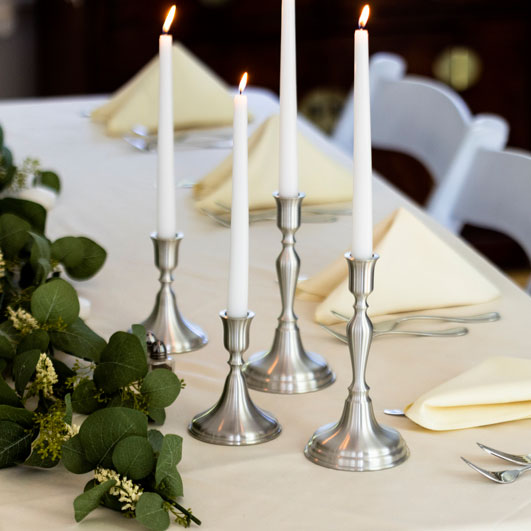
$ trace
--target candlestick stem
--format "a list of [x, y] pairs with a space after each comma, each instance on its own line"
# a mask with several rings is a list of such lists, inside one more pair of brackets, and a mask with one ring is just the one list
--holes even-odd
[[326, 387], [335, 381], [335, 376], [324, 359], [317, 354], [305, 351], [301, 339], [296, 316], [293, 309], [295, 293], [300, 266], [300, 259], [295, 250], [295, 233], [300, 226], [301, 214], [301, 204], [305, 194], [300, 193], [297, 197], [281, 197], [276, 192], [274, 196], [277, 203], [277, 225], [282, 233], [282, 250], [276, 261], [276, 267], [280, 290], [282, 307], [271, 350], [254, 354], [245, 365], [244, 370], [248, 386], [253, 389], [274, 393], [293, 394], [315, 391]]
[[223, 324], [224, 336], [224, 345], [230, 355], [228, 363], [230, 368], [221, 397], [215, 405], [194, 417], [188, 428], [192, 436], [204, 442], [216, 444], [237, 446], [257, 444], [271, 440], [277, 437], [281, 431], [281, 426], [273, 416], [257, 407], [250, 398], [245, 379], [242, 373], [243, 360], [242, 355], [247, 350], [249, 341], [249, 329], [254, 313], [249, 311], [246, 317], [236, 318], [227, 316], [226, 311], [221, 311], [220, 316]]
[[181, 233], [176, 234], [174, 238], [161, 238], [154, 232], [151, 237], [154, 246], [155, 258], [155, 265], [160, 271], [159, 281], [161, 286], [156, 298], [154, 307], [149, 317], [142, 323], [145, 328], [152, 331], [164, 344], [168, 353], [182, 353], [198, 349], [207, 343], [207, 336], [198, 326], [189, 322], [183, 318], [178, 308], [175, 294], [172, 288], [173, 272], [178, 263], [178, 252], [180, 243], [183, 238]]
[[353, 373], [352, 382], [348, 389], [348, 394], [340, 420], [336, 423], [327, 424], [316, 431], [306, 446], [304, 452], [307, 458], [318, 465], [339, 470], [356, 471], [379, 470], [396, 466], [406, 460], [410, 454], [408, 448], [398, 431], [378, 424], [373, 411], [372, 402], [369, 396], [369, 388], [365, 380], [365, 376], [369, 352], [372, 340], [373, 326], [367, 314], [367, 298], [373, 290], [374, 280], [374, 269], [378, 256], [363, 260], [354, 259], [348, 252], [346, 256], [349, 268], [349, 288], [355, 298], [354, 315], [347, 327], [347, 334]]

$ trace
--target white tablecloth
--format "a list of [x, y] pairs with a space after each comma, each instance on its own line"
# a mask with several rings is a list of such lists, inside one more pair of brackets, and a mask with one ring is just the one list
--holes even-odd
[[[405, 418], [384, 417], [383, 407], [402, 407], [425, 391], [493, 355], [531, 357], [531, 299], [466, 245], [417, 211], [426, 222], [500, 288], [502, 298], [487, 304], [461, 309], [462, 315], [497, 310], [503, 317], [498, 323], [471, 326], [469, 336], [455, 339], [386, 337], [373, 342], [367, 375], [377, 419], [400, 430], [411, 450], [410, 460], [395, 469], [366, 473], [339, 472], [316, 466], [305, 459], [302, 450], [316, 428], [339, 418], [352, 374], [347, 347], [328, 336], [312, 320], [315, 304], [298, 300], [296, 307], [305, 346], [325, 356], [337, 374], [337, 383], [324, 391], [304, 395], [288, 396], [251, 392], [256, 404], [278, 416], [284, 428], [279, 439], [253, 447], [224, 447], [201, 443], [187, 434], [189, 419], [218, 400], [227, 370], [227, 354], [222, 345], [222, 327], [217, 313], [226, 307], [229, 232], [194, 210], [189, 189], [179, 189], [179, 225], [184, 235], [175, 285], [182, 313], [203, 327], [211, 340], [204, 349], [177, 357], [177, 371], [188, 385], [169, 412], [163, 430], [184, 436], [184, 455], [180, 468], [185, 487], [185, 501], [203, 521], [203, 530], [478, 529], [529, 529], [531, 525], [531, 478], [524, 477], [514, 485], [500, 486], [487, 481], [461, 463], [460, 454], [487, 467], [504, 466], [477, 449], [476, 441], [512, 452], [531, 452], [531, 420], [469, 430], [437, 433], [424, 430]], [[44, 167], [56, 170], [62, 177], [64, 187], [55, 209], [49, 215], [48, 234], [52, 239], [65, 235], [88, 235], [109, 251], [104, 269], [91, 281], [76, 284], [80, 294], [93, 301], [89, 324], [105, 336], [144, 319], [151, 309], [158, 284], [149, 235], [155, 226], [155, 189], [156, 155], [137, 152], [120, 139], [105, 138], [102, 128], [82, 116], [102, 98], [85, 98], [1, 103], [0, 122], [18, 163], [26, 156], [38, 157]], [[19, 467], [0, 471], [0, 530], [76, 529], [72, 502], [90, 476], [78, 477], [59, 468], [47, 471]], [[255, 311], [249, 353], [270, 347], [280, 306], [274, 263], [280, 248], [280, 233], [273, 222], [252, 224], [250, 234], [250, 308]], [[342, 217], [337, 223], [304, 225], [297, 234], [303, 274], [314, 274], [349, 246], [350, 217]], [[178, 150], [175, 162], [177, 180], [198, 179], [228, 154], [219, 150]], [[408, 201], [379, 179], [375, 180], [375, 222]], [[80, 525], [84, 529], [132, 529], [141, 527], [108, 510], [99, 508]], [[259, 119], [276, 108], [276, 100], [264, 92], [249, 90], [250, 107]], [[310, 132], [323, 148], [346, 164], [350, 163], [316, 132]]]

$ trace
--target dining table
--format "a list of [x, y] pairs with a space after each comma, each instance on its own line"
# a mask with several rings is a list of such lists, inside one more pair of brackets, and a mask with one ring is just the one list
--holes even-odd
[[[398, 467], [376, 472], [344, 472], [317, 466], [304, 456], [304, 447], [317, 428], [340, 417], [352, 375], [349, 347], [325, 332], [313, 319], [317, 303], [296, 299], [295, 306], [304, 347], [325, 357], [337, 376], [334, 384], [318, 392], [288, 395], [249, 391], [255, 404], [276, 416], [282, 425], [282, 435], [267, 443], [249, 446], [224, 446], [204, 443], [191, 437], [187, 428], [192, 418], [218, 401], [228, 369], [220, 312], [227, 306], [230, 231], [196, 209], [190, 184], [198, 181], [231, 153], [229, 145], [187, 142], [175, 138], [175, 172], [178, 230], [184, 234], [174, 284], [179, 306], [186, 319], [201, 326], [208, 336], [208, 344], [200, 350], [175, 355], [177, 375], [187, 384], [167, 413], [167, 420], [159, 430], [183, 436], [183, 457], [179, 467], [185, 487], [182, 501], [201, 521], [203, 530], [482, 530], [489, 529], [520, 530], [531, 529], [531, 474], [508, 486], [492, 483], [466, 466], [461, 455], [486, 468], [512, 468], [479, 450], [476, 441], [513, 453], [531, 453], [531, 419], [461, 430], [429, 431], [405, 417], [384, 416], [384, 408], [402, 408], [430, 389], [493, 356], [531, 357], [531, 297], [459, 237], [446, 230], [381, 176], [373, 174], [375, 224], [401, 206], [413, 212], [430, 229], [498, 288], [501, 296], [481, 305], [443, 309], [448, 315], [469, 315], [495, 311], [502, 315], [498, 322], [470, 325], [467, 336], [452, 338], [387, 336], [373, 340], [366, 373], [377, 421], [399, 430], [410, 448], [410, 458]], [[150, 237], [156, 226], [156, 151], [139, 151], [119, 137], [106, 137], [103, 126], [90, 120], [87, 115], [108, 97], [97, 96], [0, 101], [0, 124], [17, 163], [28, 157], [39, 159], [41, 167], [59, 173], [63, 188], [48, 216], [47, 235], [52, 241], [66, 235], [87, 236], [103, 246], [108, 254], [104, 268], [91, 280], [73, 283], [79, 294], [92, 302], [87, 323], [104, 338], [144, 320], [150, 313], [159, 286]], [[140, 524], [100, 507], [76, 525], [72, 502], [92, 475], [71, 475], [61, 464], [49, 470], [20, 466], [0, 470], [0, 527], [1, 531], [142, 529]], [[270, 347], [281, 306], [275, 263], [281, 248], [281, 234], [272, 219], [250, 225], [249, 308], [256, 314], [250, 329], [250, 345], [245, 357]], [[339, 214], [334, 222], [303, 223], [296, 236], [302, 276], [313, 276], [347, 249], [351, 238], [351, 216]], [[247, 91], [252, 118], [250, 133], [268, 116], [278, 111], [278, 96], [264, 89], [250, 87]], [[353, 162], [328, 137], [301, 117], [298, 128], [329, 156], [349, 169]], [[374, 288], [378, 289], [378, 268]]]

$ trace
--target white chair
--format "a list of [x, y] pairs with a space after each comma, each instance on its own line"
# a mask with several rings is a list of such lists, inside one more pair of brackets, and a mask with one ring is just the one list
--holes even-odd
[[[504, 150], [478, 149], [469, 169], [466, 181], [451, 212], [452, 221], [459, 230], [466, 223], [503, 232], [519, 243], [526, 253], [531, 264], [531, 153], [519, 150]], [[531, 294], [531, 280], [526, 290]]]
[[[430, 214], [447, 227], [454, 230], [449, 214], [462, 186], [475, 151], [481, 146], [499, 150], [505, 146], [508, 134], [508, 125], [502, 118], [492, 115], [479, 115], [473, 117], [463, 99], [449, 87], [432, 79], [415, 76], [405, 76], [406, 64], [402, 58], [393, 54], [379, 53], [372, 56], [370, 63], [371, 97], [371, 134], [373, 147], [406, 153], [421, 162], [431, 174], [436, 184], [427, 207]], [[332, 137], [338, 145], [351, 155], [353, 150], [353, 105], [352, 90]]]

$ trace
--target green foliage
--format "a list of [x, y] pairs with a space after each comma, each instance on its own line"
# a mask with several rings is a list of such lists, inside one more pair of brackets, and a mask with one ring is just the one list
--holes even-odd
[[40, 170], [36, 172], [35, 179], [35, 183], [45, 186], [59, 193], [61, 189], [60, 177], [54, 172]]
[[31, 449], [31, 433], [22, 426], [17, 423], [9, 421], [0, 421], [0, 468], [11, 466], [16, 463], [24, 461], [29, 454]]
[[75, 518], [76, 522], [79, 522], [83, 519], [93, 510], [99, 506], [103, 496], [117, 483], [113, 480], [109, 480], [97, 485], [81, 494], [74, 500]]
[[173, 498], [183, 496], [183, 486], [181, 477], [176, 468], [182, 457], [182, 437], [173, 434], [169, 434], [164, 436], [156, 467], [155, 476], [155, 483], [158, 488], [169, 497]]
[[133, 480], [139, 480], [149, 475], [152, 471], [155, 460], [152, 447], [148, 441], [147, 437], [139, 436], [131, 436], [123, 439], [115, 446], [112, 456], [112, 461], [114, 466], [118, 473]]
[[137, 504], [135, 513], [137, 520], [150, 530], [155, 531], [164, 531], [170, 526], [170, 518], [168, 513], [164, 506], [164, 500], [158, 494], [151, 492], [144, 492]]
[[13, 368], [15, 383], [15, 388], [18, 394], [22, 396], [27, 385], [34, 373], [41, 354], [39, 350], [30, 350], [19, 355], [15, 358]]
[[96, 274], [102, 267], [106, 259], [106, 251], [96, 243], [88, 238], [84, 237], [64, 237], [57, 240], [52, 244], [51, 249], [52, 257], [58, 262], [62, 263], [68, 275], [75, 280], [85, 280]]
[[141, 388], [141, 392], [148, 398], [148, 406], [151, 408], [163, 408], [167, 407], [174, 402], [179, 394], [181, 387], [181, 383], [178, 377], [172, 372], [165, 369], [155, 369], [147, 374], [143, 381]]
[[59, 322], [70, 326], [78, 317], [79, 313], [79, 301], [75, 290], [67, 281], [60, 279], [53, 279], [35, 290], [31, 298], [31, 313], [41, 324], [46, 325], [57, 326]]
[[1, 248], [5, 258], [9, 260], [14, 260], [28, 240], [31, 226], [27, 221], [16, 215], [9, 213], [5, 213], [0, 216], [0, 248]]
[[78, 357], [97, 362], [99, 361], [101, 353], [106, 346], [105, 340], [98, 335], [87, 326], [82, 320], [78, 318], [71, 324], [64, 329], [60, 330], [52, 330], [49, 332], [53, 346], [59, 350]]

